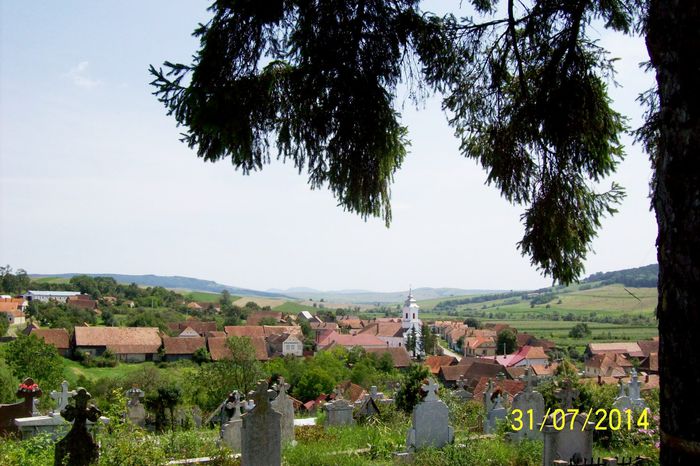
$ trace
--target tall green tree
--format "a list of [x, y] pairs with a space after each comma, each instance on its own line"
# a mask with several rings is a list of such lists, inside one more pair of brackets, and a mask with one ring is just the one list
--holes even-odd
[[33, 378], [46, 393], [60, 385], [63, 375], [63, 359], [58, 353], [56, 348], [33, 335], [20, 335], [18, 338], [6, 344], [2, 351], [5, 360], [16, 378], [22, 380], [27, 377]]
[[460, 19], [421, 12], [418, 0], [374, 0], [326, 1], [272, 0], [268, 2], [218, 1], [211, 6], [213, 18], [194, 32], [202, 44], [192, 64], [165, 64], [166, 72], [152, 67], [157, 96], [186, 131], [185, 142], [208, 162], [230, 157], [234, 166], [248, 173], [270, 162], [273, 143], [278, 156], [307, 172], [312, 187], [328, 186], [344, 208], [365, 216], [380, 216], [390, 222], [390, 181], [404, 159], [408, 139], [395, 103], [397, 82], [410, 81], [414, 97], [433, 90], [441, 93], [464, 155], [478, 161], [487, 171], [487, 182], [494, 184], [509, 201], [523, 206], [524, 236], [517, 246], [540, 271], [565, 284], [577, 279], [603, 216], [614, 212], [624, 193], [614, 182], [606, 192], [593, 190], [615, 169], [623, 154], [619, 136], [626, 128], [623, 116], [611, 108], [607, 87], [614, 63], [594, 39], [592, 23], [620, 33], [644, 33], [657, 85], [645, 96], [650, 108], [646, 126], [637, 134], [645, 141], [654, 169], [652, 201], [658, 223], [659, 299], [657, 311], [660, 334], [662, 460], [663, 464], [692, 464], [700, 455], [700, 406], [688, 405], [700, 377], [700, 351], [694, 344], [694, 330], [700, 323], [700, 174], [697, 152], [700, 142], [700, 92], [696, 83], [700, 68], [700, 3], [694, 0], [567, 0], [507, 0], [500, 10], [495, 0], [472, 0], [476, 15]]
[[497, 354], [502, 354], [505, 350], [505, 354], [509, 354], [514, 352], [517, 348], [517, 339], [515, 331], [511, 329], [507, 328], [500, 331], [497, 335], [497, 346], [496, 350]]

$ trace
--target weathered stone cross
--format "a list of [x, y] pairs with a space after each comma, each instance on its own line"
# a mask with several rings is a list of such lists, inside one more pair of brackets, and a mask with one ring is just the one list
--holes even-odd
[[531, 366], [528, 366], [525, 376], [526, 382], [525, 392], [531, 392], [533, 387], [532, 386], [533, 377], [532, 376], [532, 370]]
[[577, 399], [579, 394], [578, 390], [572, 388], [572, 384], [570, 379], [565, 379], [563, 382], [563, 387], [555, 391], [555, 397], [561, 401], [563, 409], [568, 409], [572, 408], [573, 404], [573, 400]]
[[439, 387], [432, 379], [428, 379], [428, 384], [423, 384], [421, 387], [423, 391], [428, 392], [424, 400], [425, 401], [437, 401], [438, 399], [436, 394]]
[[56, 390], [50, 392], [50, 397], [56, 401], [58, 405], [54, 410], [55, 413], [60, 413], [68, 404], [70, 398], [76, 395], [76, 391], [74, 390], [69, 391], [68, 388], [69, 385], [67, 381], [64, 380], [61, 384], [61, 392], [54, 391]]
[[254, 409], [260, 413], [263, 413], [269, 410], [271, 406], [270, 402], [276, 398], [277, 394], [274, 390], [270, 390], [268, 387], [268, 383], [264, 380], [260, 380], [257, 384], [253, 397], [255, 407]]
[[144, 392], [136, 387], [134, 387], [128, 390], [127, 390], [126, 394], [129, 398], [128, 403], [127, 401], [127, 406], [136, 406], [140, 404], [140, 399], [144, 397]]

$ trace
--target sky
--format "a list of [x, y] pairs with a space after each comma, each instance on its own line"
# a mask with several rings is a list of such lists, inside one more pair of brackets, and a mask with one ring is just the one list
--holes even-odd
[[[168, 61], [188, 63], [198, 44], [190, 32], [209, 17], [206, 2], [177, 0], [100, 2], [87, 1], [27, 2], [0, 0], [0, 262], [35, 273], [71, 272], [182, 275], [253, 289], [308, 287], [327, 290], [352, 289], [395, 291], [424, 286], [475, 289], [530, 289], [551, 285], [515, 247], [523, 235], [522, 207], [510, 205], [494, 187], [485, 185], [486, 173], [474, 162], [463, 157], [436, 96], [417, 107], [407, 101], [400, 109], [413, 145], [392, 186], [393, 223], [387, 229], [380, 219], [365, 220], [340, 208], [328, 189], [310, 190], [306, 177], [278, 161], [245, 177], [227, 161], [205, 163], [179, 139], [181, 130], [153, 95], [147, 67]], [[656, 224], [648, 199], [651, 170], [647, 155], [627, 137], [622, 138], [628, 154], [615, 175], [604, 181], [603, 189], [614, 180], [626, 187], [627, 197], [614, 217], [605, 219], [586, 261], [586, 274], [655, 263]], [[600, 31], [600, 42], [618, 59], [617, 87], [610, 88], [615, 108], [630, 118], [632, 128], [640, 125], [643, 109], [634, 101], [639, 93], [653, 85], [653, 77], [640, 71], [638, 64], [648, 59], [643, 39]]]

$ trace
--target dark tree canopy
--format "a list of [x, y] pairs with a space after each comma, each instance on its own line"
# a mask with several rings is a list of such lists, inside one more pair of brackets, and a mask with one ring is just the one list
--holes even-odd
[[389, 187], [394, 173], [400, 167], [409, 143], [397, 109], [397, 84], [405, 82], [416, 100], [430, 91], [440, 92], [465, 156], [478, 160], [488, 172], [488, 182], [495, 184], [509, 201], [527, 206], [522, 218], [526, 232], [518, 247], [544, 272], [566, 283], [581, 275], [586, 254], [603, 215], [612, 212], [624, 193], [615, 183], [606, 193], [596, 193], [592, 185], [611, 173], [623, 154], [618, 137], [625, 128], [623, 116], [611, 109], [605, 82], [612, 72], [610, 59], [587, 35], [587, 24], [600, 18], [608, 28], [630, 32], [638, 10], [635, 0], [560, 2], [539, 0], [526, 7], [509, 2], [503, 17], [497, 16], [495, 1], [473, 1], [484, 22], [421, 12], [418, 0], [285, 1], [216, 1], [211, 7], [213, 18], [194, 32], [202, 43], [191, 64], [165, 63], [166, 71], [151, 67], [157, 96], [185, 129], [184, 141], [208, 162], [230, 157], [233, 165], [246, 173], [270, 162], [274, 144], [279, 159], [292, 161], [300, 171], [306, 170], [312, 188], [328, 185], [343, 207], [364, 216], [382, 216], [388, 224], [391, 218]]
[[591, 24], [624, 33], [643, 32], [658, 86], [641, 97], [649, 106], [645, 125], [635, 133], [650, 154], [653, 169], [652, 202], [658, 225], [659, 298], [658, 302], [662, 464], [697, 464], [700, 459], [700, 408], [685, 401], [694, 397], [700, 380], [700, 353], [695, 344], [700, 318], [700, 171], [697, 153], [700, 142], [700, 3], [696, 0], [504, 0], [471, 0], [477, 18], [440, 17], [419, 10], [419, 0], [269, 0], [220, 0], [211, 5], [213, 19], [195, 31], [202, 43], [191, 64], [165, 63], [165, 71], [151, 67], [157, 96], [186, 131], [183, 139], [207, 161], [228, 158], [246, 173], [271, 162], [273, 145], [282, 161], [291, 160], [300, 172], [307, 170], [311, 187], [329, 186], [342, 207], [362, 215], [391, 219], [389, 186], [406, 153], [408, 140], [397, 109], [397, 84], [406, 82], [416, 101], [431, 91], [440, 94], [464, 156], [477, 160], [487, 170], [487, 179], [512, 203], [523, 205], [524, 236], [517, 246], [542, 272], [565, 284], [578, 278], [603, 215], [613, 213], [624, 192], [614, 182], [607, 192], [596, 192], [595, 187], [614, 170], [624, 154], [618, 136], [627, 129], [625, 119], [611, 108], [606, 86], [613, 80], [613, 63], [592, 38]]

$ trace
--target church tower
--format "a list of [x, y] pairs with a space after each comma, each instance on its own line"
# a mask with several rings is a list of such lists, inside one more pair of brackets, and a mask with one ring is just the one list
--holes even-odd
[[417, 332], [420, 332], [422, 323], [419, 318], [419, 307], [415, 299], [412, 295], [411, 290], [409, 290], [409, 293], [404, 305], [402, 313], [402, 328], [406, 330], [410, 331], [411, 328], [415, 328]]
[[412, 355], [414, 358], [423, 354], [423, 351], [421, 343], [421, 337], [422, 323], [419, 317], [419, 307], [410, 290], [408, 296], [404, 304], [401, 321], [402, 325], [404, 341], [404, 345], [409, 349], [409, 339], [415, 336], [415, 345], [413, 346]]

